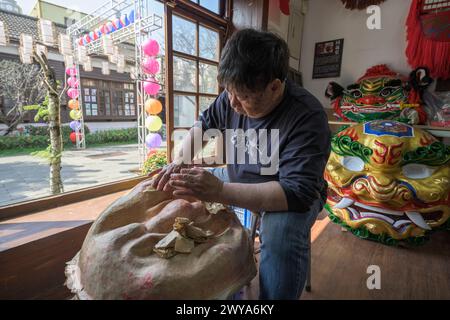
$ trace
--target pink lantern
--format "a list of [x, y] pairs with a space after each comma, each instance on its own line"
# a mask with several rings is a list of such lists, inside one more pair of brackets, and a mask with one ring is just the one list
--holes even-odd
[[158, 55], [160, 47], [157, 41], [153, 39], [148, 39], [142, 44], [142, 48], [144, 52], [147, 56], [154, 56]]
[[80, 46], [83, 46], [83, 39], [81, 36], [80, 39], [79, 37], [77, 41]]
[[71, 77], [67, 79], [67, 84], [72, 88], [78, 88], [79, 84], [79, 82], [75, 77]]
[[159, 92], [160, 88], [160, 86], [158, 83], [149, 81], [144, 81], [144, 83], [143, 87], [146, 94], [151, 95], [155, 95]]
[[150, 74], [155, 74], [159, 72], [160, 68], [159, 62], [156, 60], [152, 58], [145, 58], [142, 63], [142, 66], [145, 73]]
[[70, 88], [69, 90], [68, 88], [67, 94], [71, 99], [75, 99], [78, 98], [79, 94], [78, 90], [74, 88]]
[[82, 38], [84, 39], [86, 43], [90, 43], [91, 42], [91, 38], [90, 38], [89, 34], [87, 34]]
[[67, 67], [65, 71], [66, 71], [66, 74], [72, 77], [76, 76], [77, 72], [76, 68], [74, 67]]

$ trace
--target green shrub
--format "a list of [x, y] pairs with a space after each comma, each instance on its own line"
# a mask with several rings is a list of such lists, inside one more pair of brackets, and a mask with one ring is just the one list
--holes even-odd
[[[49, 135], [47, 132], [47, 127], [38, 127], [28, 126], [34, 129], [29, 128], [26, 134], [19, 136], [0, 136], [0, 150], [27, 148], [46, 148], [49, 144]], [[93, 133], [86, 133], [86, 143], [87, 147], [93, 144], [102, 144], [119, 142], [128, 143], [137, 143], [138, 139], [137, 128], [129, 128], [125, 129], [117, 129], [104, 131], [100, 131]], [[69, 126], [62, 126], [62, 137], [64, 146], [72, 146], [73, 144], [70, 140], [69, 136], [72, 131]]]

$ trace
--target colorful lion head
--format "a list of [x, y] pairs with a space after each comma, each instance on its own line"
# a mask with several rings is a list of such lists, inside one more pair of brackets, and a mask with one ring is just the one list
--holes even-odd
[[391, 70], [385, 65], [378, 65], [367, 70], [366, 74], [355, 83], [350, 85], [345, 89], [335, 82], [331, 82], [328, 87], [325, 95], [330, 99], [335, 112], [338, 117], [345, 121], [362, 122], [380, 119], [390, 119], [412, 124], [424, 123], [426, 119], [426, 115], [423, 109], [420, 97], [421, 93], [433, 80], [429, 78], [427, 69], [420, 68], [412, 72], [409, 79], [399, 75]]
[[377, 120], [345, 128], [332, 138], [332, 152], [325, 170], [325, 177], [329, 185], [327, 206], [332, 220], [350, 229], [360, 237], [372, 239], [388, 244], [393, 244], [400, 240], [407, 240], [419, 243], [424, 240], [427, 232], [434, 229], [450, 225], [450, 146], [445, 145], [426, 132], [400, 122], [387, 120]]

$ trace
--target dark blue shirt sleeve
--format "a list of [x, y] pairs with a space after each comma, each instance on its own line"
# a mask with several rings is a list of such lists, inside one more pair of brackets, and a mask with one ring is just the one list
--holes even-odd
[[283, 189], [287, 199], [289, 211], [302, 212], [308, 211], [310, 207], [316, 199], [323, 198], [326, 191], [326, 183], [323, 177], [324, 170], [330, 153], [330, 138], [331, 136], [325, 112], [314, 112], [297, 123], [288, 136], [288, 140], [280, 155], [279, 176], [279, 182]]

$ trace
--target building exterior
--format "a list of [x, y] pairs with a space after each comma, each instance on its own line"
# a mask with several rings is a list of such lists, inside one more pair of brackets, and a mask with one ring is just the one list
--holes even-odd
[[31, 11], [29, 15], [38, 18], [40, 18], [52, 21], [52, 22], [64, 25], [68, 27], [88, 14], [80, 12], [41, 0], [37, 0]]
[[[91, 131], [102, 130], [113, 128], [124, 128], [136, 126], [137, 115], [136, 104], [136, 91], [134, 81], [130, 77], [130, 73], [117, 73], [114, 64], [110, 63], [110, 75], [102, 75], [102, 63], [109, 60], [106, 56], [97, 56], [92, 58], [93, 72], [85, 72], [80, 65], [81, 86], [84, 120]], [[31, 35], [35, 41], [40, 39], [38, 27], [38, 18], [0, 10], [0, 21], [4, 22], [8, 31], [9, 41], [8, 46], [0, 46], [0, 60], [7, 59], [19, 61], [19, 38], [22, 33]], [[54, 70], [58, 79], [63, 83], [65, 79], [65, 71], [64, 58], [59, 52], [56, 44], [48, 49], [48, 57], [49, 63]], [[67, 99], [63, 96], [61, 112], [62, 124], [71, 121], [69, 114], [70, 110], [67, 106]], [[66, 25], [54, 22], [54, 28], [57, 34], [66, 32]], [[34, 124], [34, 112], [30, 112], [22, 122]], [[124, 53], [128, 52], [129, 57], [135, 46], [129, 45], [121, 49]], [[7, 102], [0, 97], [0, 106], [6, 107]], [[132, 62], [128, 61], [127, 70]], [[42, 15], [48, 18], [48, 14]]]
[[2, 10], [17, 13], [21, 14], [22, 12], [22, 10], [15, 0], [0, 0], [0, 10]]

